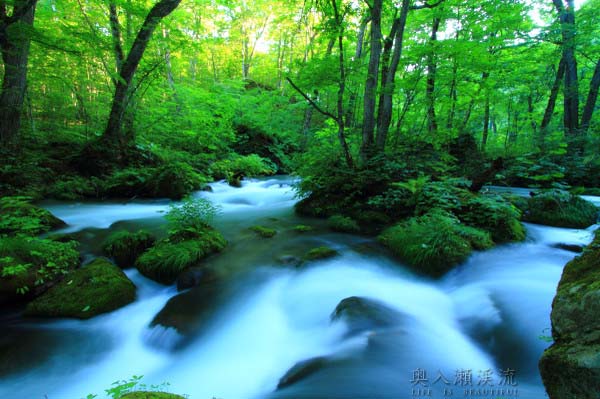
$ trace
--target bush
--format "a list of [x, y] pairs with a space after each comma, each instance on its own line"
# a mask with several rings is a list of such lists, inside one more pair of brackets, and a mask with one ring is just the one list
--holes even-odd
[[29, 197], [4, 197], [0, 199], [0, 235], [8, 235], [21, 234], [33, 236], [46, 232], [52, 229], [64, 226], [65, 222], [59, 219], [46, 210], [31, 204]]
[[155, 171], [153, 168], [126, 168], [124, 169], [118, 170], [108, 177], [105, 187], [105, 194], [111, 197], [115, 197], [130, 198], [138, 196], [141, 197], [152, 197], [149, 187], [153, 178]]
[[521, 212], [514, 206], [499, 196], [489, 196], [479, 195], [472, 198], [465, 202], [458, 213], [460, 220], [466, 224], [483, 229], [491, 233], [493, 240], [497, 243], [520, 241], [525, 240], [525, 230], [520, 222]]
[[527, 210], [524, 215], [523, 220], [530, 222], [559, 227], [578, 228], [585, 228], [597, 222], [598, 208], [593, 204], [565, 191], [555, 190], [540, 193], [529, 199]]
[[179, 275], [186, 269], [198, 265], [198, 263], [210, 254], [221, 251], [226, 245], [226, 241], [219, 232], [209, 228], [205, 228], [201, 230], [186, 229], [178, 231], [160, 242], [141, 255], [136, 262], [136, 266], [143, 275], [156, 281], [166, 285], [173, 284]]
[[190, 165], [180, 162], [171, 162], [158, 167], [151, 179], [150, 192], [153, 197], [167, 197], [173, 199], [181, 199], [195, 190], [200, 189], [202, 185], [209, 180], [195, 171]]
[[87, 319], [102, 313], [113, 311], [134, 301], [135, 297], [136, 287], [118, 267], [103, 259], [97, 259], [84, 267], [69, 273], [62, 281], [50, 289], [44, 294], [27, 305], [24, 315], [29, 316], [56, 317], [71, 317], [83, 319]]
[[175, 204], [171, 204], [169, 211], [165, 216], [172, 231], [179, 231], [189, 229], [194, 229], [201, 230], [211, 226], [213, 220], [217, 216], [221, 209], [220, 207], [213, 204], [209, 200], [202, 198], [198, 198], [186, 197], [180, 205]]
[[137, 259], [144, 251], [153, 246], [156, 240], [155, 237], [145, 230], [140, 230], [135, 233], [133, 233], [126, 231], [120, 231], [112, 233], [105, 241], [103, 245], [103, 250], [106, 255], [114, 259], [116, 264], [122, 268], [133, 267]]
[[101, 180], [95, 177], [86, 178], [75, 175], [60, 180], [51, 185], [48, 189], [46, 195], [51, 198], [70, 201], [86, 198], [94, 198], [99, 197], [103, 190]]
[[235, 176], [246, 176], [250, 177], [255, 176], [271, 175], [276, 171], [276, 167], [268, 160], [257, 155], [253, 154], [242, 156], [235, 154], [226, 159], [215, 161], [210, 167], [211, 174], [216, 179], [227, 179], [228, 181]]
[[360, 230], [360, 228], [356, 221], [350, 218], [339, 215], [332, 215], [328, 220], [328, 224], [331, 229], [338, 232], [353, 233], [358, 233]]
[[419, 217], [412, 218], [407, 221], [387, 229], [379, 237], [380, 241], [402, 260], [428, 274], [435, 276], [440, 276], [454, 266], [462, 262], [469, 256], [473, 249], [483, 249], [491, 247], [493, 244], [488, 233], [462, 225], [458, 219], [446, 212], [438, 210]]
[[76, 250], [77, 243], [73, 241], [64, 243], [29, 237], [0, 238], [0, 303], [12, 300], [26, 299], [40, 294], [58, 281], [70, 270], [75, 268], [79, 263], [79, 254]]
[[460, 210], [463, 199], [471, 197], [473, 195], [466, 190], [458, 188], [446, 182], [431, 182], [424, 185], [420, 190], [416, 192], [416, 215], [422, 215], [427, 213], [433, 209], [438, 209], [454, 213]]

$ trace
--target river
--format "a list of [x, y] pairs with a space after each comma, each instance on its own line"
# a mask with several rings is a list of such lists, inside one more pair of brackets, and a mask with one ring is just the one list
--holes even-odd
[[[592, 239], [593, 229], [575, 230], [527, 224], [528, 237], [525, 243], [505, 245], [472, 255], [468, 261], [437, 281], [418, 275], [391, 257], [371, 238], [329, 232], [320, 220], [296, 217], [293, 212], [295, 197], [289, 177], [243, 181], [243, 188], [232, 188], [221, 182], [212, 184], [213, 192], [197, 192], [222, 208], [214, 224], [231, 243], [224, 253], [207, 261], [230, 277], [209, 307], [204, 304], [206, 293], [194, 289], [178, 294], [175, 288], [162, 286], [142, 277], [134, 268], [125, 271], [138, 287], [137, 301], [126, 307], [86, 321], [22, 319], [17, 313], [0, 318], [3, 332], [0, 342], [0, 397], [78, 399], [92, 393], [102, 397], [113, 382], [142, 374], [147, 385], [168, 382], [170, 391], [198, 399], [309, 398], [413, 398], [431, 391], [431, 397], [511, 398], [538, 399], [546, 396], [536, 366], [542, 351], [549, 345], [551, 304], [563, 267], [576, 254], [553, 247], [557, 243], [586, 245]], [[130, 202], [77, 203], [47, 202], [44, 206], [69, 224], [65, 231], [76, 234], [87, 257], [99, 255], [99, 243], [112, 230], [146, 228], [159, 234], [164, 231], [164, 215], [170, 201], [134, 201]], [[330, 315], [341, 300], [351, 296], [373, 298], [406, 318], [403, 326], [391, 332], [361, 334], [349, 337], [344, 322], [331, 322]], [[330, 359], [324, 367], [291, 387], [275, 392], [278, 380], [297, 362], [320, 355]], [[332, 246], [341, 256], [296, 268], [280, 265], [276, 259], [283, 255], [301, 256], [307, 249], [322, 245]], [[167, 311], [172, 319], [187, 321], [185, 332], [150, 323], [171, 299]], [[275, 228], [279, 233], [272, 239], [259, 238], [247, 228], [257, 224]], [[300, 234], [292, 228], [299, 224], [314, 226], [314, 232]], [[508, 394], [495, 394], [493, 390], [508, 389]]]

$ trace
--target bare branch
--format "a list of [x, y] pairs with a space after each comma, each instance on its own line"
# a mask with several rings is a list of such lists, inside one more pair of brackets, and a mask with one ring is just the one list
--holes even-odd
[[295, 90], [304, 98], [308, 101], [310, 105], [320, 113], [332, 119], [338, 123], [340, 123], [339, 122], [336, 116], [335, 116], [329, 112], [324, 110], [317, 104], [298, 87], [289, 77], [286, 77], [286, 79]]

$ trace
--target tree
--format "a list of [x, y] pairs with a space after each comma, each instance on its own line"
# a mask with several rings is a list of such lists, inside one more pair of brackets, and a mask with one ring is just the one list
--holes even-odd
[[12, 9], [12, 13], [8, 13], [6, 0], [0, 0], [0, 45], [4, 70], [4, 75], [0, 97], [0, 142], [5, 145], [14, 139], [18, 133], [21, 125], [21, 116], [27, 85], [27, 74], [30, 43], [30, 35], [33, 24], [37, 0], [15, 0]]
[[[132, 89], [131, 84], [136, 71], [151, 37], [154, 31], [163, 18], [167, 16], [177, 8], [182, 0], [161, 0], [155, 4], [146, 17], [132, 45], [127, 58], [122, 55], [122, 49], [120, 49], [120, 37], [118, 23], [118, 15], [111, 13], [111, 27], [113, 31], [113, 37], [115, 48], [115, 52], [117, 60], [123, 57], [122, 65], [118, 70], [118, 77], [108, 121], [107, 126], [103, 135], [103, 139], [111, 145], [124, 148], [132, 142], [133, 138], [125, 134], [123, 127], [125, 114], [132, 94]], [[115, 3], [110, 3], [111, 10]]]

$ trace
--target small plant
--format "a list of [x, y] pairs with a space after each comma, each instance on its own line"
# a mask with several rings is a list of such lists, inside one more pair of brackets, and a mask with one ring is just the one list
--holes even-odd
[[172, 231], [178, 231], [190, 229], [200, 230], [211, 227], [212, 222], [216, 216], [220, 213], [221, 209], [208, 200], [203, 198], [198, 198], [186, 197], [180, 205], [171, 205], [166, 217]]

